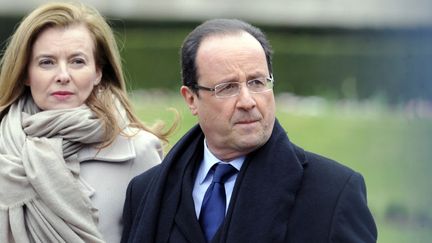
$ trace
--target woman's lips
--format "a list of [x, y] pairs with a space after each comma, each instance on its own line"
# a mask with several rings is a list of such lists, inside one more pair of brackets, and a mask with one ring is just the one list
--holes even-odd
[[73, 95], [73, 93], [68, 91], [55, 91], [57, 92], [53, 92], [52, 95], [53, 96], [60, 100], [64, 100], [68, 98], [72, 95]]

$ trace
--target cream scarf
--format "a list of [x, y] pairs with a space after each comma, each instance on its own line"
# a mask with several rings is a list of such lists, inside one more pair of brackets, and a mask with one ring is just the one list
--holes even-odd
[[90, 243], [95, 242], [103, 242], [102, 237], [97, 228], [97, 210], [92, 206], [89, 191], [79, 177], [80, 167], [76, 154], [83, 145], [100, 142], [103, 135], [102, 125], [88, 107], [84, 105], [76, 108], [56, 110], [40, 111], [31, 98], [23, 98], [11, 106], [8, 112], [3, 118], [0, 125], [0, 243], [15, 242], [19, 243], [36, 242], [44, 243], [51, 242], [65, 242], [69, 243], [82, 242]]

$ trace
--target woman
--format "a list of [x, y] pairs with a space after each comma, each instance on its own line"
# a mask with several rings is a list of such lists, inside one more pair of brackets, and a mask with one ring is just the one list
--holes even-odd
[[94, 9], [79, 4], [51, 3], [38, 7], [23, 20], [10, 40], [1, 61], [0, 92], [0, 242], [119, 242], [121, 233], [121, 217], [126, 187], [132, 177], [160, 162], [162, 155], [160, 139], [166, 141], [166, 137], [171, 130], [163, 134], [160, 126], [153, 131], [143, 125], [133, 113], [125, 91], [125, 84], [119, 53], [112, 30], [101, 15]]

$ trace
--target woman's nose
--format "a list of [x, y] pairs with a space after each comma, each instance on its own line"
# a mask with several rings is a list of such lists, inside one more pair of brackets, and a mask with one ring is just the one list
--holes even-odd
[[56, 83], [62, 84], [66, 84], [70, 82], [70, 75], [66, 66], [62, 65], [60, 65], [58, 69], [58, 71], [56, 79]]

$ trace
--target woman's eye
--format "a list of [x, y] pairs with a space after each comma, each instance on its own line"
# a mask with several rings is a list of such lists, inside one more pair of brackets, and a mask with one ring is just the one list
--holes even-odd
[[72, 62], [74, 64], [85, 64], [85, 60], [80, 58], [76, 58], [78, 59], [73, 59]]
[[50, 59], [44, 59], [39, 61], [39, 65], [44, 67], [47, 66], [53, 65], [55, 63]]

